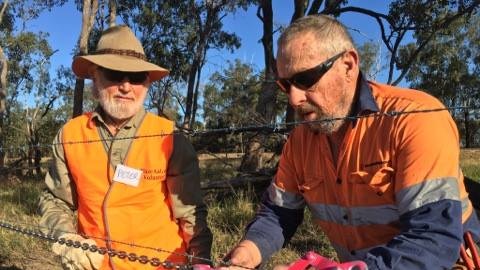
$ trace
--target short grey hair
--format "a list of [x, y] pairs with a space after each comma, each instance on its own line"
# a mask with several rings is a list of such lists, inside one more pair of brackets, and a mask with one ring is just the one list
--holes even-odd
[[299, 37], [296, 35], [307, 33], [313, 33], [315, 36], [319, 46], [328, 53], [333, 54], [350, 49], [355, 49], [354, 43], [350, 35], [345, 26], [333, 17], [326, 15], [309, 15], [296, 20], [283, 31], [278, 40], [278, 48], [281, 48], [294, 38]]

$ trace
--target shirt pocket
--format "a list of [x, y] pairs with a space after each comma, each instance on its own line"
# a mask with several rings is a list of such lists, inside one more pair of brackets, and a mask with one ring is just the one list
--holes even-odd
[[312, 173], [306, 173], [304, 176], [304, 182], [298, 184], [298, 189], [303, 195], [307, 201], [318, 201], [318, 199], [321, 193], [320, 189], [323, 189], [324, 179], [320, 174]]
[[365, 196], [369, 196], [373, 193], [378, 196], [383, 196], [387, 193], [393, 197], [393, 177], [395, 170], [391, 167], [387, 166], [383, 166], [379, 168], [367, 168], [366, 170], [362, 170], [356, 171], [351, 173], [349, 179], [349, 183], [354, 185], [353, 192], [360, 193], [361, 197]]

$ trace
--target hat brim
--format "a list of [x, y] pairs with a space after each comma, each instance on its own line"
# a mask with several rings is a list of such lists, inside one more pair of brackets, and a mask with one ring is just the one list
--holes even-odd
[[106, 68], [126, 72], [149, 72], [149, 78], [151, 82], [159, 80], [169, 74], [168, 70], [159, 66], [137, 58], [129, 56], [103, 54], [101, 55], [93, 55], [79, 56], [75, 57], [72, 66], [72, 70], [77, 77], [87, 79], [91, 79], [89, 72], [90, 67], [94, 64]]

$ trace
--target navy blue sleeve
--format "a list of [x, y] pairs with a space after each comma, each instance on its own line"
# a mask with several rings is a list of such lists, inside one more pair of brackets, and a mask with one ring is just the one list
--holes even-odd
[[400, 216], [400, 224], [403, 231], [384, 246], [374, 248], [368, 252], [364, 260], [367, 264], [369, 270], [378, 269], [407, 269], [411, 270], [420, 269], [450, 269], [458, 258], [463, 235], [461, 202], [453, 200], [442, 200], [437, 202], [428, 204], [406, 213]]
[[258, 211], [254, 219], [249, 223], [244, 239], [250, 240], [254, 242], [260, 250], [263, 262], [267, 260], [274, 253], [284, 246], [292, 237], [303, 220], [304, 209], [290, 209], [274, 205], [270, 200], [266, 192], [263, 197]]

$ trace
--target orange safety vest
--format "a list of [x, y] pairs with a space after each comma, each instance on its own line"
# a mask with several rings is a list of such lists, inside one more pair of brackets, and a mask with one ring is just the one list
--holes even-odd
[[[166, 175], [168, 163], [173, 147], [173, 123], [150, 113], [147, 113], [136, 133], [140, 138], [134, 139], [122, 164], [131, 168], [139, 169], [143, 171], [138, 187], [136, 187], [114, 181], [110, 183], [107, 174], [113, 179], [114, 169], [108, 162], [108, 154], [100, 137], [99, 132], [91, 118], [92, 114], [88, 113], [71, 120], [63, 127], [63, 139], [66, 163], [76, 188], [78, 207], [78, 232], [91, 237], [95, 240], [98, 246], [104, 247], [108, 246], [113, 249], [146, 256], [178, 263], [185, 263], [185, 257], [170, 253], [185, 253], [185, 245], [180, 228], [173, 217], [166, 184]], [[131, 261], [106, 255], [101, 269], [152, 269], [151, 265]], [[131, 243], [140, 246], [165, 250], [166, 252], [127, 245]], [[110, 239], [111, 243], [106, 243], [101, 239]], [[68, 142], [87, 142], [69, 144]], [[147, 136], [165, 134], [165, 136]]]
[[[311, 212], [313, 219], [327, 235], [342, 260], [360, 259], [373, 246], [385, 244], [401, 232], [398, 223], [400, 215], [432, 202], [444, 199], [460, 200], [462, 204], [462, 221], [465, 222], [472, 213], [472, 207], [463, 183], [463, 176], [459, 166], [459, 138], [455, 123], [446, 110], [433, 112], [359, 118], [355, 124], [349, 123], [335, 166], [326, 135], [313, 133], [306, 125], [298, 126], [290, 135], [289, 140], [285, 146], [275, 180], [269, 191], [273, 194], [278, 191], [284, 196], [282, 204], [294, 209], [298, 207], [295, 203], [299, 196], [303, 197]], [[381, 112], [406, 111], [443, 108], [444, 106], [437, 100], [420, 91], [408, 90], [370, 82], [373, 96]], [[411, 139], [421, 144], [413, 146], [408, 144]], [[429, 130], [442, 131], [432, 134]]]

